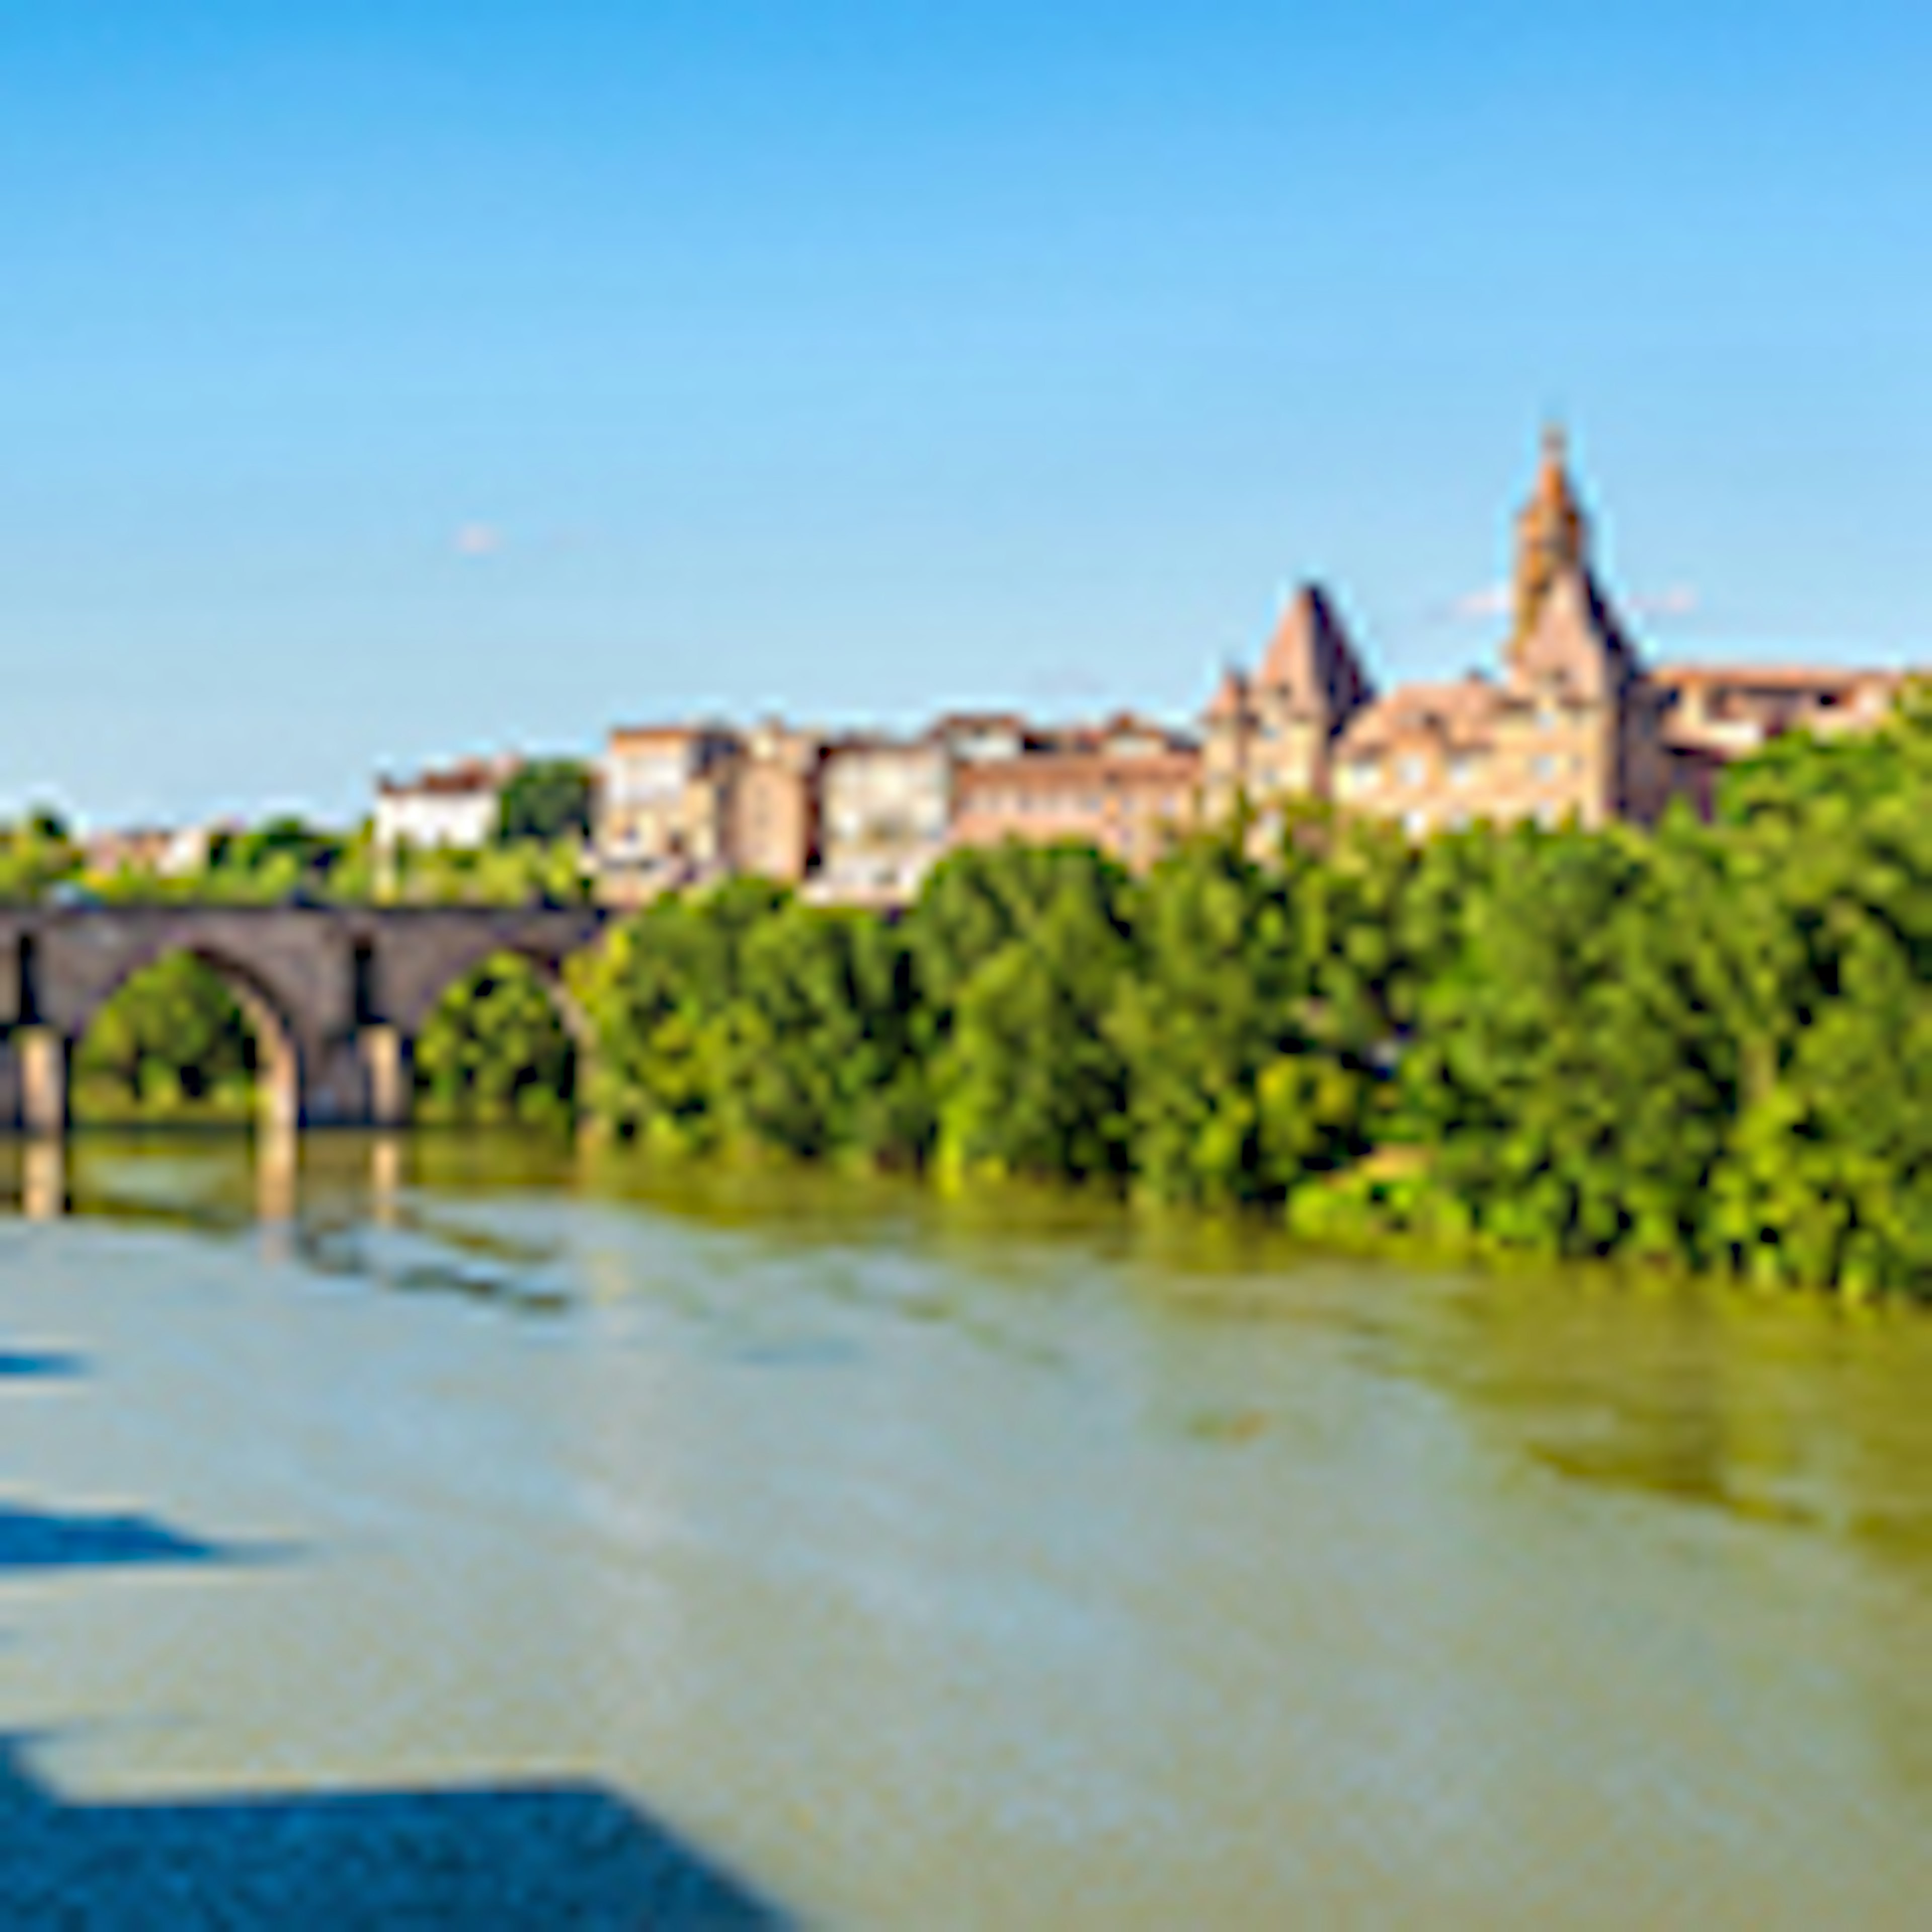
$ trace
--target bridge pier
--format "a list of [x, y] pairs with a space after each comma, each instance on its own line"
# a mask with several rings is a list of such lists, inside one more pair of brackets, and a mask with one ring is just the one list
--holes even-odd
[[384, 1024], [364, 1025], [361, 1032], [361, 1045], [368, 1087], [368, 1125], [380, 1129], [400, 1128], [410, 1124], [412, 1105], [412, 1042], [399, 1028]]
[[14, 1042], [17, 1057], [20, 1125], [23, 1132], [34, 1137], [64, 1136], [69, 1124], [70, 1044], [57, 1029], [43, 1025], [29, 1025], [16, 1030]]
[[304, 1124], [303, 1084], [299, 1054], [294, 1042], [266, 1028], [257, 1034], [257, 1109], [260, 1124], [266, 1134], [290, 1135]]

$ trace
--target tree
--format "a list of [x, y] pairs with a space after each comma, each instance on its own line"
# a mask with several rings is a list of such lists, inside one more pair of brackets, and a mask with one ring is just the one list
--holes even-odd
[[934, 1068], [941, 1167], [955, 1177], [978, 1173], [1078, 1179], [1124, 1177], [1131, 1162], [1127, 1064], [1107, 1024], [1132, 958], [1130, 939], [1094, 896], [1070, 878], [1034, 922], [977, 966], [960, 994], [951, 1038]]
[[1300, 898], [1315, 898], [1316, 858], [1292, 861], [1297, 875], [1250, 860], [1232, 832], [1204, 835], [1180, 846], [1154, 868], [1136, 903], [1139, 970], [1120, 988], [1108, 1029], [1130, 1069], [1133, 1164], [1140, 1190], [1158, 1201], [1222, 1204], [1279, 1198], [1304, 1167], [1331, 1165], [1358, 1142], [1369, 1084], [1363, 1065], [1316, 1040], [1310, 950], [1297, 920]]
[[79, 1046], [74, 1070], [76, 1105], [84, 1111], [92, 1105], [113, 1112], [170, 1112], [203, 1105], [242, 1109], [257, 1057], [254, 1036], [236, 1001], [214, 970], [188, 954], [175, 952], [130, 978], [102, 1007]]
[[567, 838], [587, 839], [592, 825], [593, 780], [590, 770], [582, 762], [565, 759], [535, 760], [523, 766], [504, 787], [500, 802], [498, 842], [507, 844], [526, 841], [548, 843]]
[[548, 1124], [568, 1120], [574, 1108], [576, 1067], [575, 1048], [534, 968], [513, 954], [493, 956], [443, 997], [418, 1037], [415, 1054], [416, 1084], [426, 1118], [484, 1122], [519, 1120]]

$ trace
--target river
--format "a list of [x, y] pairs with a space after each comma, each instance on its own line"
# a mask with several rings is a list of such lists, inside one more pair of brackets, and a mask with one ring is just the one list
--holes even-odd
[[1932, 1901], [1932, 1318], [1708, 1291], [1433, 1272], [1308, 1256], [1251, 1228], [1143, 1222], [1113, 1209], [1023, 1193], [949, 1203], [906, 1183], [652, 1168], [627, 1155], [512, 1137], [426, 1135], [405, 1142], [154, 1136], [0, 1154], [0, 1904], [28, 1917], [66, 1896], [105, 1924], [200, 1923], [163, 1909], [182, 1860], [268, 1921], [278, 1882], [406, 1900], [437, 1857], [526, 1864], [472, 1877], [508, 1920], [566, 1922], [569, 1885], [581, 1923], [634, 1922], [638, 1884], [686, 1882], [697, 1904], [829, 1927], [1924, 1925]]

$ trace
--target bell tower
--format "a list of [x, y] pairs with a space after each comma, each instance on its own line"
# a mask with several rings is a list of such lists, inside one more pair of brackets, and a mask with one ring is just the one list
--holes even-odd
[[1510, 644], [1512, 649], [1529, 635], [1552, 585], [1564, 573], [1587, 572], [1589, 543], [1588, 524], [1580, 507], [1568, 470], [1566, 442], [1562, 430], [1553, 424], [1544, 431], [1541, 461], [1533, 494], [1518, 518]]

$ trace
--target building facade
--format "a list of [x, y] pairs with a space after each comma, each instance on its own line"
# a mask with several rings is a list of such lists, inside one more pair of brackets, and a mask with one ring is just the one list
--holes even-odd
[[612, 730], [598, 766], [594, 846], [601, 896], [617, 903], [640, 902], [666, 889], [715, 878], [730, 868], [732, 776], [740, 746], [736, 735], [721, 727], [706, 724], [626, 728]]
[[732, 871], [794, 885], [801, 883], [817, 862], [819, 846], [819, 770], [823, 748], [818, 736], [772, 722], [748, 733], [730, 765], [726, 831], [727, 860]]
[[948, 848], [952, 818], [954, 761], [944, 739], [929, 735], [911, 740], [856, 736], [834, 740], [826, 746], [819, 766], [820, 866], [809, 886], [812, 897], [828, 902], [886, 905], [906, 903], [916, 896], [926, 874]]
[[1203, 718], [1201, 809], [1209, 821], [1223, 821], [1243, 800], [1258, 810], [1264, 824], [1275, 802], [1292, 796], [1328, 797], [1332, 795], [1336, 740], [1353, 718], [1374, 700], [1374, 688], [1329, 595], [1317, 585], [1304, 585], [1291, 598], [1252, 679], [1230, 668]]
[[513, 756], [466, 760], [406, 781], [379, 780], [373, 830], [374, 844], [379, 854], [388, 855], [404, 848], [420, 850], [434, 849], [479, 850], [492, 842], [500, 826], [502, 791], [520, 768], [520, 760]]
[[955, 848], [998, 844], [1011, 838], [1036, 844], [1070, 840], [1090, 843], [1130, 867], [1142, 868], [1156, 860], [1172, 838], [1196, 823], [1202, 772], [1201, 752], [1194, 742], [1153, 722], [1124, 714], [1097, 728], [1029, 732], [1020, 748], [1006, 757], [962, 761], [955, 768], [950, 844]]

